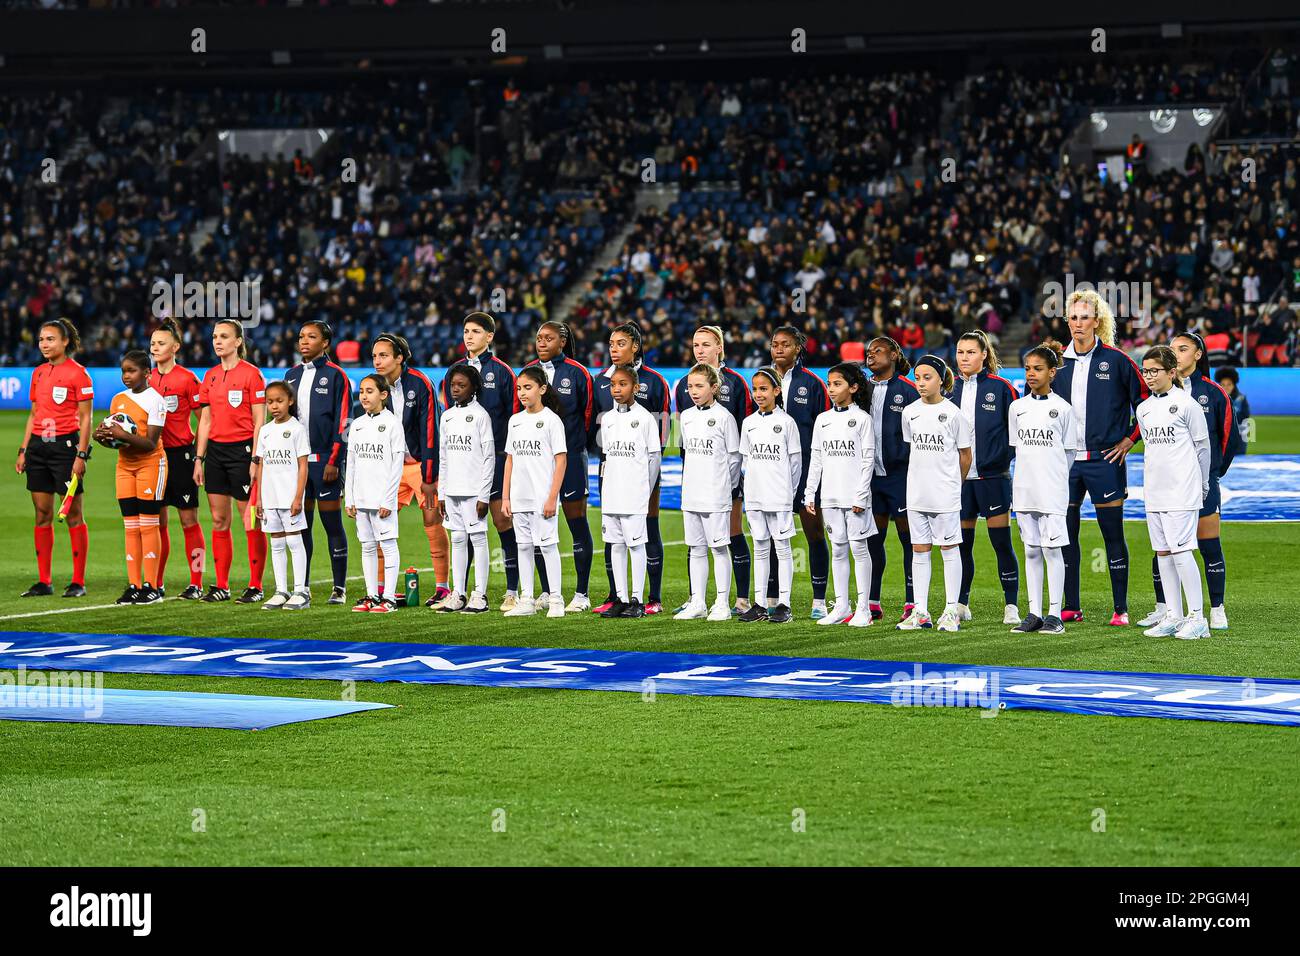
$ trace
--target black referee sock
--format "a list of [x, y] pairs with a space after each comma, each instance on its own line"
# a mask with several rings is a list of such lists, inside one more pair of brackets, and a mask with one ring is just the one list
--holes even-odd
[[[343, 523], [341, 510], [326, 511], [321, 509], [320, 518], [327, 535], [334, 587], [345, 587], [348, 568], [348, 542]], [[304, 537], [305, 541], [311, 541], [310, 527], [308, 533]], [[308, 543], [308, 562], [310, 562], [311, 547]], [[311, 581], [309, 569], [307, 580]]]
[[1101, 529], [1108, 561], [1114, 608], [1117, 613], [1127, 612], [1127, 598], [1129, 554], [1123, 528], [1123, 506], [1097, 508], [1097, 519]]
[[661, 592], [664, 564], [664, 548], [658, 516], [648, 516], [647, 521], [647, 562], [648, 586], [647, 603], [661, 602], [662, 598]]
[[1204, 561], [1210, 608], [1219, 607], [1224, 604], [1226, 592], [1226, 565], [1220, 536], [1212, 538], [1197, 538], [1197, 544]]
[[[975, 539], [975, 528], [962, 528], [961, 532], [962, 538], [959, 548], [961, 561], [961, 580], [959, 592], [958, 603], [969, 606], [975, 568], [973, 554]], [[990, 537], [994, 529], [989, 529]]]
[[[823, 536], [815, 539], [810, 538], [807, 540], [809, 560], [809, 565], [813, 597], [814, 601], [825, 601], [826, 597], [830, 558], [826, 540]], [[776, 562], [773, 558], [773, 567], [775, 570]]]
[[[1162, 581], [1159, 566], [1158, 556], [1153, 554], [1152, 561], [1152, 568], [1153, 584], [1155, 599], [1157, 604], [1164, 604], [1165, 600]], [[1198, 545], [1200, 544], [1198, 539]]]
[[744, 599], [749, 596], [750, 582], [750, 552], [746, 537], [742, 533], [730, 537], [730, 546], [733, 575], [735, 579], [738, 599]]
[[988, 533], [996, 555], [1000, 579], [1006, 604], [1017, 604], [1019, 588], [1019, 567], [1011, 536], [1010, 526], [989, 528]]
[[1081, 610], [1080, 581], [1080, 567], [1081, 553], [1079, 541], [1081, 527], [1080, 506], [1072, 503], [1067, 509], [1067, 545], [1062, 549], [1065, 569], [1065, 580], [1063, 610]]

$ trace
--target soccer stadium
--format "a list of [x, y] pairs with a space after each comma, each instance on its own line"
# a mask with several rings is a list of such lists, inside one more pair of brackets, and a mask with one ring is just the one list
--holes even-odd
[[1300, 22], [1239, 5], [935, 11], [852, 6], [548, 0], [209, 3], [202, 0], [4, 0], [0, 5], [0, 430], [15, 461], [0, 516], [0, 819], [11, 866], [1293, 866], [1300, 862], [1300, 675], [1293, 618], [1300, 545]]

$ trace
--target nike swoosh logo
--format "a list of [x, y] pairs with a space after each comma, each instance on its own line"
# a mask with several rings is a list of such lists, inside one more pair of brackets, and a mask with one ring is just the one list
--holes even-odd
[[1000, 510], [1001, 506], [990, 506], [990, 509], [989, 509], [991, 513]]
[[1116, 493], [1113, 491], [1103, 495], [1103, 500], [1104, 500], [1114, 495]]

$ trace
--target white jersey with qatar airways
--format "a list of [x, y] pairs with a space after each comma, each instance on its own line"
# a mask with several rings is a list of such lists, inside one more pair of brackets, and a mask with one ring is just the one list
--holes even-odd
[[367, 413], [353, 420], [349, 428], [344, 506], [367, 510], [386, 509], [395, 513], [398, 508], [398, 493], [407, 449], [402, 423], [388, 408], [374, 414]]
[[261, 458], [260, 486], [261, 504], [264, 509], [291, 509], [296, 496], [300, 457], [310, 457], [310, 441], [305, 428], [296, 418], [290, 418], [284, 423], [269, 421], [259, 430], [254, 455]]
[[809, 469], [805, 492], [805, 504], [815, 504], [816, 494], [820, 490], [822, 507], [843, 508], [860, 507], [870, 512], [871, 486], [876, 457], [875, 431], [873, 413], [852, 404], [844, 408], [833, 408], [820, 414], [814, 424], [811, 446]]
[[1066, 515], [1069, 502], [1069, 473], [1081, 440], [1076, 417], [1070, 403], [1054, 392], [1042, 397], [1030, 393], [1010, 403], [1008, 417], [1009, 444], [1016, 449], [1013, 481], [1012, 508], [1017, 512]]
[[1210, 463], [1209, 436], [1204, 414], [1196, 400], [1185, 391], [1175, 388], [1159, 396], [1152, 394], [1137, 407], [1137, 418], [1144, 444], [1144, 485], [1145, 507], [1148, 512], [1200, 510], [1209, 481]]
[[902, 413], [902, 438], [911, 444], [907, 484], [907, 510], [933, 514], [960, 512], [962, 479], [958, 449], [973, 447], [973, 430], [959, 408], [946, 398], [932, 405], [921, 399], [906, 406]]
[[746, 511], [792, 512], [802, 466], [802, 455], [797, 424], [783, 409], [776, 407], [770, 412], [755, 412], [745, 419], [740, 430], [740, 445], [744, 474], [744, 505]]
[[556, 465], [555, 456], [568, 453], [563, 421], [550, 409], [543, 407], [538, 413], [522, 411], [511, 416], [508, 425], [505, 451], [512, 459], [510, 497], [511, 512], [541, 512], [549, 496]]
[[732, 490], [737, 485], [740, 475], [739, 434], [735, 418], [726, 408], [715, 402], [707, 406], [696, 406], [683, 411], [679, 417], [683, 460], [681, 486], [681, 510], [708, 514], [731, 511]]
[[601, 512], [617, 515], [647, 515], [651, 492], [659, 476], [661, 451], [659, 426], [654, 417], [644, 406], [634, 401], [630, 406], [617, 405], [601, 417], [601, 447], [605, 458], [602, 465]]
[[488, 413], [475, 399], [464, 405], [453, 406], [445, 411], [440, 421], [439, 436], [439, 497], [473, 498], [486, 504], [490, 499], [495, 467], [495, 447], [491, 419]]

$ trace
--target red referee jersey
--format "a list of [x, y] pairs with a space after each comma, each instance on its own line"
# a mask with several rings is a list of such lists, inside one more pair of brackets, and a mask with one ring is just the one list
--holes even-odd
[[90, 377], [83, 366], [71, 358], [66, 358], [58, 364], [45, 363], [34, 370], [29, 391], [29, 399], [34, 415], [34, 430], [39, 433], [63, 435], [78, 430], [78, 402], [93, 399], [93, 389]]
[[191, 413], [200, 409], [200, 383], [192, 371], [177, 364], [165, 374], [154, 368], [149, 374], [149, 385], [163, 397], [167, 411], [166, 423], [162, 434], [163, 448], [184, 447], [194, 442]]
[[265, 384], [258, 368], [241, 359], [236, 366], [228, 371], [219, 365], [209, 370], [204, 376], [199, 393], [199, 404], [211, 407], [211, 425], [208, 439], [217, 442], [251, 441], [253, 435], [254, 423], [252, 407], [255, 403], [263, 405], [265, 401]]

